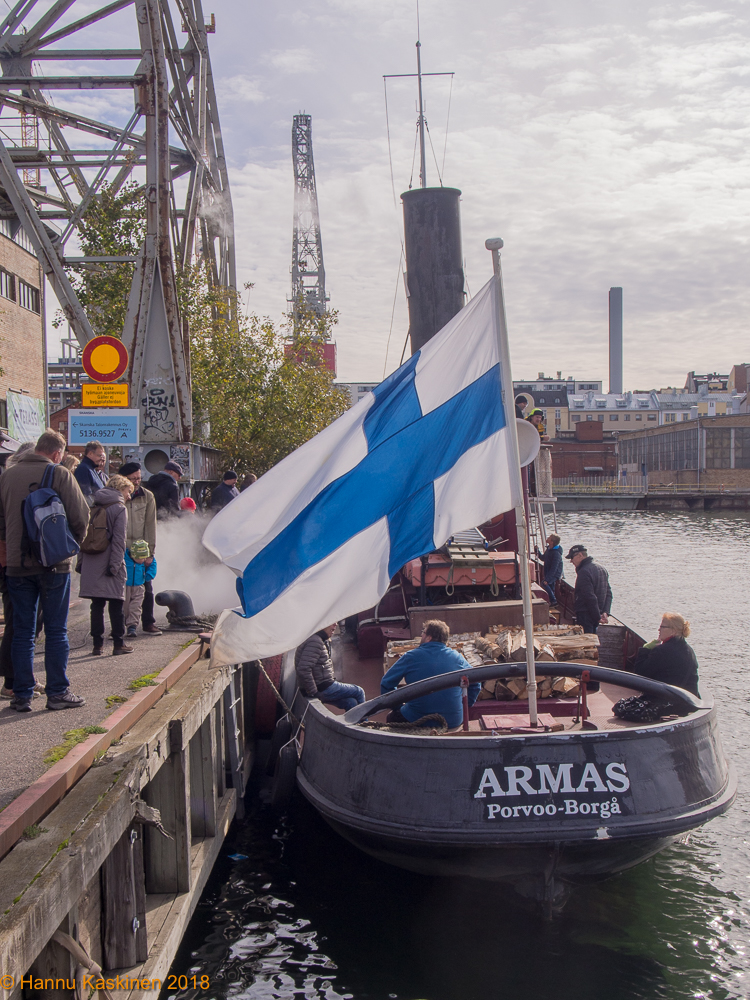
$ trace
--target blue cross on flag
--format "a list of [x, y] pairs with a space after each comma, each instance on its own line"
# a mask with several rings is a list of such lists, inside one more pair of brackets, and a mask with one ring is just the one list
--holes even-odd
[[[522, 498], [513, 495], [509, 466], [513, 452], [507, 421], [514, 418], [511, 374], [502, 377], [497, 334], [496, 283], [494, 276], [477, 296], [413, 357], [335, 422], [282, 461], [216, 515], [205, 531], [203, 543], [236, 573], [242, 609], [222, 613], [212, 639], [212, 663], [230, 665], [291, 650], [321, 627], [376, 605], [388, 589], [390, 578], [408, 561], [442, 546], [450, 536], [521, 504]], [[505, 412], [501, 390], [504, 385], [510, 413]]]

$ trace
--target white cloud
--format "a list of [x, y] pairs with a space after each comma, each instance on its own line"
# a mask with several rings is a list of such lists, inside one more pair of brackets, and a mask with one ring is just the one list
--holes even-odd
[[267, 58], [267, 62], [275, 69], [283, 73], [292, 74], [308, 73], [314, 69], [314, 53], [308, 48], [291, 48], [289, 49], [272, 51]]
[[[687, 369], [726, 369], [745, 358], [748, 299], [750, 191], [750, 25], [737, 14], [739, 3], [717, 10], [701, 0], [550, 5], [539, 0], [474, 0], [457, 8], [455, 0], [420, 0], [424, 71], [456, 70], [452, 91], [447, 78], [425, 78], [428, 120], [440, 164], [450, 92], [451, 110], [444, 182], [462, 189], [463, 249], [469, 286], [476, 293], [492, 271], [483, 240], [494, 234], [506, 239], [503, 263], [514, 367], [519, 375], [557, 369], [607, 379], [607, 289], [622, 284], [625, 298], [625, 381], [632, 388], [681, 383]], [[398, 206], [394, 210], [385, 127], [382, 74], [414, 72], [416, 28], [413, 5], [397, 0], [328, 0], [304, 7], [294, 0], [262, 5], [213, 0], [218, 32], [209, 38], [233, 193], [240, 282], [255, 281], [250, 308], [279, 320], [288, 305], [293, 197], [290, 138], [292, 116], [302, 109], [311, 114], [328, 291], [341, 316], [337, 334], [341, 378], [370, 380], [382, 377], [398, 273], [401, 232], [399, 195], [408, 185], [414, 148], [415, 81], [390, 81], [388, 93], [393, 165]], [[132, 93], [66, 95], [85, 114], [128, 118]], [[398, 362], [409, 322], [402, 286], [398, 287], [388, 367]], [[428, 153], [429, 183], [437, 182], [436, 167]]]
[[258, 104], [268, 99], [266, 94], [262, 90], [260, 81], [256, 78], [252, 78], [242, 74], [230, 76], [219, 76], [216, 84], [218, 101], [223, 102], [240, 102]]

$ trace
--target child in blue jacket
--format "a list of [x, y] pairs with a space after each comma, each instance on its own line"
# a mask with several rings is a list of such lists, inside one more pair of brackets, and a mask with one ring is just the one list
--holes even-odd
[[126, 581], [125, 601], [123, 610], [128, 637], [135, 637], [137, 633], [137, 626], [140, 619], [142, 606], [144, 598], [146, 581], [153, 580], [156, 575], [157, 565], [155, 558], [149, 555], [148, 543], [142, 540], [138, 540], [125, 551]]

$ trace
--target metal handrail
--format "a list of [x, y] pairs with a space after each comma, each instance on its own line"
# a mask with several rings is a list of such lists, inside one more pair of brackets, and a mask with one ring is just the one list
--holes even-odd
[[[526, 677], [526, 663], [500, 663], [452, 671], [411, 683], [358, 705], [346, 712], [342, 719], [348, 724], [355, 724], [380, 711], [394, 708], [428, 694], [459, 686], [464, 676], [471, 684], [504, 677]], [[589, 671], [591, 681], [607, 682], [621, 687], [659, 696], [666, 695], [684, 705], [691, 712], [712, 707], [710, 702], [705, 702], [684, 689], [622, 670], [569, 662], [536, 662], [536, 676], [580, 676], [583, 671]]]

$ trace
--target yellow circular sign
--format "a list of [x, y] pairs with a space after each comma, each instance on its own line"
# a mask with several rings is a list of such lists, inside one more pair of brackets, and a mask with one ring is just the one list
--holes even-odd
[[117, 350], [109, 344], [99, 344], [91, 353], [91, 362], [96, 369], [103, 374], [109, 374], [117, 368], [120, 362], [120, 356]]

